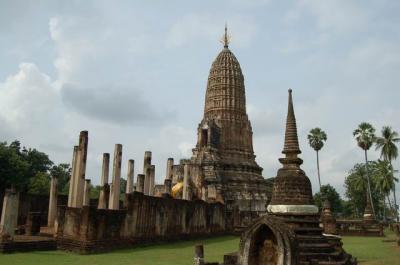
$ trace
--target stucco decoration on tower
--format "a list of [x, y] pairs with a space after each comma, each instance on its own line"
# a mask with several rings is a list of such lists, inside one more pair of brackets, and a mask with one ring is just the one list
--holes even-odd
[[229, 47], [230, 37], [225, 27], [225, 33], [222, 38], [223, 48], [211, 65], [207, 83], [203, 118], [198, 127], [198, 140], [191, 159], [191, 178], [198, 191], [205, 194], [198, 195], [199, 198], [205, 198], [209, 201], [219, 201], [227, 204], [233, 212], [234, 209], [255, 213], [265, 211], [265, 207], [272, 184], [262, 177], [262, 168], [256, 163], [253, 148], [252, 135], [253, 137], [252, 127], [246, 112], [246, 102], [244, 78], [239, 62]]

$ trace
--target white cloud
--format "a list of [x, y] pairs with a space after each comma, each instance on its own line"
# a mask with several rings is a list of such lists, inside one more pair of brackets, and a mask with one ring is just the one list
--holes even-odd
[[7, 125], [17, 131], [36, 129], [34, 128], [53, 113], [59, 103], [57, 94], [57, 90], [50, 80], [50, 77], [40, 71], [36, 65], [31, 63], [21, 63], [19, 66], [19, 72], [10, 76], [2, 83], [0, 83], [0, 115]]

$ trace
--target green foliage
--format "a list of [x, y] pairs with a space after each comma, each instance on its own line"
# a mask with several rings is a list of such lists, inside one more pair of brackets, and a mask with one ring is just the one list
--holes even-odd
[[322, 208], [323, 203], [326, 197], [328, 199], [331, 204], [332, 210], [333, 212], [337, 214], [342, 212], [342, 206], [341, 199], [339, 194], [335, 189], [334, 187], [329, 184], [325, 185], [321, 185], [321, 192], [317, 192], [314, 196], [314, 200], [316, 205], [320, 208]]
[[366, 122], [362, 122], [357, 129], [354, 130], [353, 135], [356, 139], [359, 147], [363, 149], [364, 150], [369, 150], [375, 140], [375, 128], [370, 124]]
[[6, 142], [2, 142], [0, 145], [0, 190], [4, 190], [12, 185], [19, 189], [25, 188], [29, 181], [28, 175], [30, 166], [28, 161], [24, 160], [21, 155], [19, 146], [19, 142], [14, 142], [8, 146]]
[[69, 188], [69, 182], [71, 175], [71, 169], [69, 164], [61, 163], [61, 164], [53, 166], [50, 171], [51, 176], [53, 176], [57, 177], [57, 189], [60, 194], [68, 194]]
[[20, 191], [41, 194], [48, 194], [50, 179], [50, 173], [58, 177], [59, 191], [63, 192], [68, 184], [70, 173], [70, 169], [68, 164], [62, 164], [55, 166], [48, 156], [48, 155], [35, 149], [21, 147], [20, 141], [15, 141], [7, 145], [7, 142], [0, 143], [0, 191], [1, 191], [13, 185]]
[[121, 178], [120, 179], [120, 194], [125, 194], [126, 192], [127, 181], [125, 179]]
[[395, 131], [389, 126], [384, 126], [381, 131], [381, 136], [376, 138], [376, 150], [380, 150], [381, 152], [381, 158], [382, 158], [387, 161], [391, 161], [397, 158], [398, 156], [398, 149], [396, 145], [396, 144], [400, 142], [399, 134]]
[[44, 172], [38, 172], [35, 177], [31, 178], [29, 184], [28, 192], [32, 194], [37, 194], [48, 195], [50, 190], [50, 177], [48, 173]]
[[327, 136], [325, 132], [319, 128], [318, 127], [310, 130], [310, 132], [307, 137], [309, 141], [310, 146], [316, 151], [317, 151], [321, 150], [324, 145], [324, 143], [327, 139]]
[[[349, 199], [349, 204], [351, 204], [346, 207], [351, 207], [355, 216], [357, 217], [361, 217], [364, 211], [366, 203], [367, 189], [368, 184], [367, 180], [365, 164], [356, 164], [350, 171], [348, 175], [345, 180], [346, 195]], [[379, 188], [377, 184], [379, 168], [378, 167], [378, 162], [372, 161], [368, 163], [368, 168], [371, 175], [371, 189], [373, 204], [375, 209], [375, 213], [379, 213], [383, 211], [382, 199], [384, 195]]]
[[[381, 157], [391, 165], [392, 165], [392, 160], [395, 160], [398, 156], [398, 149], [396, 145], [400, 140], [398, 133], [389, 126], [384, 126], [381, 131], [381, 137], [376, 138], [376, 150], [381, 150]], [[391, 168], [392, 172], [391, 177], [393, 180], [393, 184], [388, 182], [388, 185], [392, 184], [391, 188], [393, 192], [394, 204], [394, 208], [393, 210], [398, 222], [399, 220], [397, 206], [396, 189], [395, 184], [398, 180], [393, 177], [393, 168]], [[390, 192], [387, 192], [388, 196]], [[390, 180], [387, 181], [390, 182]]]
[[33, 149], [29, 148], [27, 151], [24, 147], [24, 151], [23, 149], [22, 154], [23, 159], [29, 163], [29, 176], [31, 177], [36, 175], [37, 173], [42, 172], [48, 172], [53, 164], [53, 162], [49, 159], [48, 155], [35, 149]]
[[397, 178], [393, 176], [393, 171], [392, 167], [388, 161], [384, 160], [379, 160], [377, 161], [372, 163], [372, 170], [373, 170], [372, 174], [373, 182], [375, 183], [376, 187], [384, 196], [389, 194], [392, 189], [393, 189], [395, 181], [399, 181], [398, 180]]
[[101, 186], [99, 185], [95, 186], [92, 186], [90, 192], [90, 198], [93, 199], [98, 199], [100, 194], [101, 188]]
[[353, 206], [351, 202], [346, 200], [341, 200], [342, 211], [341, 214], [342, 217], [349, 218], [354, 217], [353, 210]]

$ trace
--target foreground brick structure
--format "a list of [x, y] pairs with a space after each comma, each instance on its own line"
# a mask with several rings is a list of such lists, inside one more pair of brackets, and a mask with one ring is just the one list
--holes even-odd
[[102, 252], [117, 248], [122, 248], [147, 243], [185, 239], [192, 239], [198, 237], [213, 236], [226, 233], [225, 216], [225, 207], [219, 203], [208, 203], [201, 201], [189, 201], [147, 196], [137, 192], [126, 195], [126, 208], [118, 210], [108, 210], [91, 207], [74, 208], [68, 207], [59, 207], [58, 216], [57, 244], [59, 248], [84, 253]]
[[278, 172], [274, 184], [271, 202], [268, 206], [268, 214], [259, 218], [245, 230], [241, 237], [239, 252], [226, 255], [224, 259], [224, 265], [262, 265], [266, 264], [295, 265], [353, 265], [358, 263], [342, 249], [340, 237], [323, 235], [320, 226], [318, 208], [314, 205], [310, 181], [301, 168], [302, 161], [297, 155], [301, 153], [298, 143], [297, 131], [292, 99], [292, 91], [289, 89], [289, 99], [284, 148], [283, 153], [286, 157], [279, 159], [283, 166]]

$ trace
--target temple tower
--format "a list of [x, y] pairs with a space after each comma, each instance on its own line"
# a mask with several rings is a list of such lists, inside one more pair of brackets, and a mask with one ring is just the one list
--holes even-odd
[[193, 194], [197, 198], [209, 201], [219, 201], [227, 204], [229, 210], [233, 210], [236, 206], [240, 211], [257, 212], [264, 212], [271, 186], [270, 182], [265, 180], [262, 176], [262, 168], [256, 163], [253, 148], [252, 138], [253, 132], [246, 110], [246, 103], [244, 79], [239, 62], [229, 48], [229, 37], [225, 26], [225, 33], [222, 40], [224, 46], [212, 64], [207, 84], [203, 118], [198, 127], [198, 138], [196, 146], [193, 150], [193, 155], [190, 162], [191, 166], [190, 173], [191, 182], [196, 188]]
[[[297, 250], [293, 251], [291, 255], [297, 260], [298, 264], [324, 264], [328, 265], [343, 264], [353, 265], [357, 263], [350, 254], [346, 253], [342, 248], [342, 243], [340, 237], [323, 234], [323, 230], [320, 226], [319, 208], [315, 205], [312, 195], [312, 189], [310, 181], [300, 166], [304, 162], [298, 156], [301, 152], [298, 141], [297, 129], [292, 97], [292, 90], [289, 88], [288, 103], [288, 110], [286, 124], [284, 147], [282, 152], [285, 156], [279, 159], [282, 166], [278, 171], [273, 185], [272, 198], [268, 208], [268, 213], [261, 221], [271, 221], [281, 229], [287, 229], [288, 233], [298, 242], [294, 245], [298, 246]], [[330, 232], [335, 232], [330, 228], [327, 223], [326, 229]], [[325, 220], [330, 224], [333, 220]], [[250, 253], [255, 253], [250, 248]], [[253, 264], [265, 264], [263, 263], [250, 263]]]
[[280, 158], [279, 161], [283, 166], [279, 169], [274, 182], [271, 202], [268, 206], [268, 210], [270, 213], [287, 214], [317, 214], [319, 211], [313, 200], [311, 185], [310, 181], [303, 170], [299, 166], [304, 162], [298, 156], [301, 152], [299, 147], [296, 122], [293, 105], [292, 94], [292, 90], [289, 89], [288, 109], [285, 135], [284, 148], [282, 152], [285, 156], [284, 158]]

